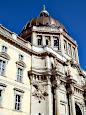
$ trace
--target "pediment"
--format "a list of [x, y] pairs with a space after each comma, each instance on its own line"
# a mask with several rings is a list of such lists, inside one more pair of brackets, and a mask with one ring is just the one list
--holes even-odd
[[22, 61], [17, 61], [16, 64], [19, 64], [17, 65], [24, 67], [22, 68], [26, 68], [26, 64]]
[[1, 57], [7, 60], [10, 60], [10, 56], [6, 53], [4, 52], [0, 52], [0, 57]]

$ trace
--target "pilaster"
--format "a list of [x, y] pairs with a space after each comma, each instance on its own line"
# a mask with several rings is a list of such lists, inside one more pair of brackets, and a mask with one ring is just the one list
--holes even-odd
[[86, 77], [85, 80], [85, 85], [83, 86], [84, 92], [84, 96], [85, 108], [85, 115], [86, 113]]
[[48, 108], [47, 115], [53, 115], [53, 111], [52, 98], [52, 94], [51, 89], [52, 85], [51, 87], [51, 81], [50, 80], [51, 76], [47, 76], [47, 84], [48, 96]]
[[67, 93], [69, 97], [68, 102], [69, 100], [69, 114], [72, 115], [76, 115], [75, 103], [74, 92], [74, 85], [76, 82], [70, 74], [69, 74], [66, 79], [67, 81]]
[[60, 81], [59, 77], [56, 77], [56, 115], [60, 115], [60, 102], [59, 93]]

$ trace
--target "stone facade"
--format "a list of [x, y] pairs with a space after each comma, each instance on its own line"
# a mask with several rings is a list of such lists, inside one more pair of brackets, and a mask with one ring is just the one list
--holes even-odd
[[10, 31], [1, 25], [0, 26], [0, 115], [35, 115], [85, 115], [86, 113], [86, 72], [80, 68], [77, 43], [73, 39], [68, 33], [64, 26], [58, 21], [49, 16], [49, 14], [44, 8], [41, 12], [39, 17], [36, 18], [27, 23], [19, 36], [16, 34]]

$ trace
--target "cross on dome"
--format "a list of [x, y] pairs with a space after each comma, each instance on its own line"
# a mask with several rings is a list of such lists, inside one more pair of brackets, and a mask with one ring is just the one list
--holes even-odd
[[43, 5], [43, 9], [40, 13], [40, 16], [43, 16], [48, 17], [49, 15], [48, 11], [46, 9], [45, 5]]

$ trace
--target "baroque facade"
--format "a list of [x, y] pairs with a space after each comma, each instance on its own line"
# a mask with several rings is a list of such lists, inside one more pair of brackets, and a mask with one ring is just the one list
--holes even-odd
[[15, 34], [17, 33], [12, 32], [4, 27], [5, 26], [0, 25], [0, 115], [86, 115], [86, 73], [85, 71], [81, 69], [79, 62], [78, 51], [78, 45], [68, 33], [65, 27], [57, 20], [56, 20], [50, 16], [46, 9], [45, 8], [40, 12], [40, 16], [36, 18], [34, 18], [26, 24], [20, 34], [20, 35]]

